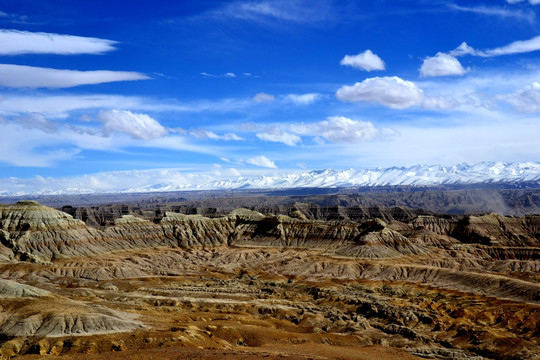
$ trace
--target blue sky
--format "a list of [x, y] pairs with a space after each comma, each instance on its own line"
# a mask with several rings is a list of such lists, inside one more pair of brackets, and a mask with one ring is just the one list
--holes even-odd
[[485, 161], [523, 162], [540, 160], [540, 11], [539, 0], [447, 1], [270, 1], [57, 1], [3, 0], [0, 9], [0, 178], [13, 184], [30, 179], [47, 184], [47, 179], [92, 178], [85, 186], [99, 188], [101, 179], [115, 171], [142, 171], [152, 169], [175, 169], [182, 173], [211, 173], [222, 177], [329, 168], [339, 169], [405, 166], [422, 163], [447, 165]]

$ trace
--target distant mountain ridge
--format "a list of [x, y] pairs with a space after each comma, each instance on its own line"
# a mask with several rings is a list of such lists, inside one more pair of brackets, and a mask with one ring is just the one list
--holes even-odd
[[[432, 165], [418, 165], [407, 167], [398, 167], [367, 169], [325, 170], [297, 171], [277, 170], [271, 173], [259, 175], [224, 174], [207, 172], [203, 173], [187, 173], [172, 169], [137, 170], [95, 174], [78, 178], [77, 184], [70, 184], [69, 179], [62, 181], [56, 180], [55, 184], [34, 184], [16, 187], [18, 191], [12, 191], [0, 188], [0, 196], [84, 194], [113, 192], [120, 193], [160, 192], [202, 190], [280, 189], [303, 188], [326, 188], [392, 186], [420, 186], [486, 184], [495, 184], [499, 183], [520, 184], [526, 183], [530, 186], [540, 185], [540, 162], [505, 163], [501, 162], [482, 162], [472, 165], [464, 163], [452, 166]], [[102, 178], [109, 182], [106, 186], [97, 188], [85, 183], [89, 179], [100, 179]], [[93, 181], [99, 184], [103, 182]]]
[[129, 190], [125, 192], [143, 192], [180, 190], [225, 189], [301, 188], [371, 186], [418, 186], [487, 183], [519, 183], [526, 182], [540, 185], [540, 162], [509, 163], [495, 162], [483, 162], [474, 165], [462, 164], [447, 167], [439, 165], [417, 165], [409, 167], [392, 167], [388, 168], [333, 170], [335, 169], [316, 170], [269, 176], [245, 177], [240, 177], [233, 179], [216, 179], [200, 186], [193, 186], [177, 185], [163, 182]]

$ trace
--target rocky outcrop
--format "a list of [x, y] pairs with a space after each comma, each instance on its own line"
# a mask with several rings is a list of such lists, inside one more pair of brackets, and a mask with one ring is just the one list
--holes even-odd
[[[157, 220], [144, 214], [118, 212], [118, 217], [106, 220], [107, 226], [90, 226], [60, 211], [27, 201], [0, 207], [0, 358], [26, 353], [63, 355], [174, 346], [225, 349], [265, 347], [269, 344], [358, 347], [377, 344], [388, 349], [405, 348], [409, 353], [432, 358], [467, 358], [534, 359], [540, 348], [538, 337], [540, 305], [540, 216], [505, 217], [494, 214], [479, 216], [441, 216], [432, 214], [356, 209], [357, 221], [350, 221], [354, 211], [338, 207], [325, 215], [321, 209], [302, 205], [266, 213], [240, 207], [221, 217], [208, 214], [164, 211]], [[314, 219], [314, 212], [332, 219], [328, 221]], [[339, 358], [336, 352], [326, 358]]]
[[7, 258], [14, 256], [18, 259], [39, 262], [49, 262], [57, 259], [81, 256], [89, 256], [108, 252], [140, 248], [150, 248], [158, 246], [178, 247], [231, 245], [236, 246], [259, 246], [324, 249], [330, 254], [362, 258], [380, 258], [422, 253], [427, 250], [421, 245], [411, 242], [406, 237], [391, 229], [382, 221], [361, 223], [331, 223], [293, 218], [286, 216], [267, 216], [257, 212], [245, 209], [235, 210], [225, 217], [217, 218], [209, 218], [198, 215], [189, 215], [167, 212], [158, 225], [132, 215], [125, 215], [115, 220], [114, 225], [103, 230], [86, 226], [82, 221], [74, 219], [68, 214], [41, 205], [32, 201], [25, 201], [9, 206], [2, 206], [0, 213], [2, 224], [2, 241]]
[[[134, 330], [141, 327], [141, 323], [135, 320], [136, 316], [126, 313], [112, 310], [102, 306], [94, 305], [87, 305], [76, 301], [50, 296], [52, 297], [31, 301], [22, 306], [18, 303], [12, 303], [4, 304], [4, 316], [0, 317], [0, 334], [10, 337], [31, 336], [44, 337], [42, 336], [54, 337], [72, 335], [82, 335], [103, 334]], [[50, 303], [57, 303], [56, 307], [51, 307]]]

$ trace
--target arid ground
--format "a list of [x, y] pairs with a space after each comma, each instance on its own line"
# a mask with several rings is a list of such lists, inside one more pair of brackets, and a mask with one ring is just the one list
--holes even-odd
[[495, 214], [472, 216], [450, 216], [384, 211], [384, 218], [332, 221], [315, 219], [300, 208], [283, 215], [267, 214], [240, 208], [224, 216], [209, 217], [167, 212], [154, 221], [127, 214], [109, 224], [91, 226], [65, 213], [30, 201], [0, 206], [0, 358], [36, 359], [47, 353], [49, 359], [457, 359], [540, 359], [540, 216], [506, 217]]

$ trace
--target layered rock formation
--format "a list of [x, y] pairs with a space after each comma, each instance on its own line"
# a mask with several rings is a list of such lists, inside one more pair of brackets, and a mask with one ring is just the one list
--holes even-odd
[[[65, 213], [28, 200], [11, 205], [0, 205], [0, 329], [0, 355], [7, 356], [24, 353], [56, 353], [103, 352], [133, 348], [141, 351], [157, 346], [201, 347], [245, 352], [287, 348], [291, 356], [296, 345], [304, 343], [323, 347], [329, 358], [348, 358], [346, 347], [389, 346], [397, 352], [395, 357], [533, 359], [540, 350], [540, 216], [506, 217], [494, 214], [479, 216], [445, 216], [407, 211], [371, 210], [369, 214], [381, 214], [361, 221], [325, 221], [313, 219], [313, 208], [298, 206], [287, 215], [265, 214], [242, 208], [218, 218], [167, 212], [152, 220], [142, 214], [124, 214], [93, 227]], [[61, 345], [39, 344], [43, 337], [59, 337]], [[66, 336], [93, 336], [91, 340], [68, 341]]]

